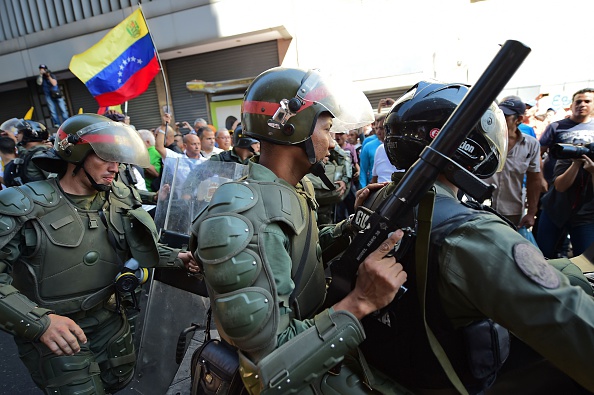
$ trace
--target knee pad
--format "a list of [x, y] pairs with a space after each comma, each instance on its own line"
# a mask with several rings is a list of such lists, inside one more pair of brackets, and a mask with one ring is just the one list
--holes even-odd
[[112, 337], [107, 343], [106, 350], [106, 359], [98, 363], [101, 369], [101, 379], [104, 383], [106, 390], [114, 392], [123, 388], [132, 380], [136, 361], [136, 357], [130, 325], [127, 319], [123, 318], [121, 327]]
[[94, 355], [88, 348], [81, 346], [81, 350], [77, 354], [70, 356], [58, 356], [54, 354], [50, 354], [42, 357], [40, 365], [44, 382], [37, 384], [43, 387], [46, 394], [59, 395], [94, 394], [101, 395], [105, 394], [104, 387], [100, 377], [100, 370]]

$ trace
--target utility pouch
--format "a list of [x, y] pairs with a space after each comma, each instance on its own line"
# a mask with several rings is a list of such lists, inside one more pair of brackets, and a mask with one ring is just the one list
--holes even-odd
[[234, 394], [240, 394], [244, 387], [239, 372], [239, 361], [237, 351], [231, 346], [217, 339], [211, 339], [206, 341], [203, 345], [199, 347], [192, 357], [191, 364], [192, 368], [191, 373], [192, 390], [190, 394], [195, 395]]
[[494, 380], [497, 373], [509, 355], [510, 347], [510, 338], [508, 330], [489, 319], [474, 322], [463, 328], [463, 336], [467, 351], [468, 362], [469, 370], [476, 379], [488, 381]]
[[234, 395], [247, 394], [240, 376], [239, 369], [239, 357], [236, 349], [232, 346], [223, 341], [210, 338], [210, 329], [211, 309], [207, 315], [207, 322], [204, 342], [193, 354], [191, 360], [191, 395], [208, 395], [225, 394]]

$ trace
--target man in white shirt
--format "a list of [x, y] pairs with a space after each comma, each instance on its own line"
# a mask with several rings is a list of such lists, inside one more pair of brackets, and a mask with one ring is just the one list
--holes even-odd
[[219, 148], [215, 147], [215, 132], [208, 127], [202, 127], [197, 130], [197, 134], [200, 139], [202, 149], [201, 152], [201, 156], [206, 159], [210, 159], [213, 154], [217, 154], [223, 151]]

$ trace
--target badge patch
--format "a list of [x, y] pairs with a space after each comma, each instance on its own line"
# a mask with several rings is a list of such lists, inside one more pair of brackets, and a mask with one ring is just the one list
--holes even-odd
[[535, 248], [528, 244], [524, 243], [519, 243], [514, 246], [513, 251], [514, 258], [517, 265], [526, 276], [536, 283], [546, 288], [554, 289], [559, 287], [560, 283], [560, 280], [554, 268], [546, 262], [545, 258]]

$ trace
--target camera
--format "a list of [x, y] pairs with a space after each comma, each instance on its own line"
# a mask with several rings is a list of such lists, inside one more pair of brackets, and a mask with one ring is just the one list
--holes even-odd
[[586, 155], [594, 160], [594, 145], [591, 143], [575, 145], [573, 144], [563, 144], [559, 143], [555, 144], [551, 147], [551, 155], [558, 159], [572, 159], [581, 158], [582, 155]]

